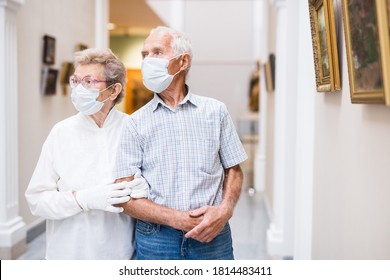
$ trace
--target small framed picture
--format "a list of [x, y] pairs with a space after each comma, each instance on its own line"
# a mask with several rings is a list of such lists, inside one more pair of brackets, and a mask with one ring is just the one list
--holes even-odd
[[265, 69], [265, 76], [266, 86], [267, 92], [271, 93], [274, 92], [275, 86], [275, 56], [274, 54], [270, 54], [267, 63], [264, 65]]
[[368, 1], [349, 1], [343, 0], [342, 2], [344, 25], [346, 49], [348, 66], [349, 80], [351, 100], [352, 103], [385, 103], [390, 106], [390, 74], [389, 33], [390, 29], [389, 16], [389, 1], [378, 0]]
[[80, 43], [75, 46], [75, 51], [81, 51], [86, 49], [89, 47], [85, 44]]
[[41, 94], [45, 96], [48, 95], [53, 95], [56, 93], [57, 85], [58, 70], [56, 69], [51, 68], [47, 67], [43, 67], [42, 70], [42, 75], [41, 90]]
[[43, 53], [43, 63], [49, 65], [53, 65], [55, 62], [55, 45], [56, 41], [55, 38], [47, 35], [46, 34], [43, 38], [44, 42]]
[[69, 83], [69, 79], [72, 74], [73, 76], [73, 74], [75, 70], [72, 62], [68, 61], [64, 62], [62, 64], [60, 76], [60, 84], [63, 85], [68, 85]]
[[59, 79], [62, 90], [63, 95], [65, 95], [67, 94], [67, 90], [69, 83], [69, 79], [72, 74], [73, 76], [74, 70], [75, 72], [74, 66], [72, 62], [66, 61], [67, 62], [63, 62], [60, 72], [60, 76]]
[[309, 6], [312, 41], [312, 42], [316, 80], [316, 87], [318, 92], [326, 92], [338, 90], [341, 88], [337, 45], [337, 40], [333, 4], [333, 0], [308, 0]]

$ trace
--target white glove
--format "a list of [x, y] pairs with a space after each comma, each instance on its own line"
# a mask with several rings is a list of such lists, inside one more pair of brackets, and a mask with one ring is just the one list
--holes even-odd
[[131, 189], [127, 187], [129, 182], [120, 182], [122, 183], [111, 184], [94, 187], [83, 190], [77, 191], [75, 196], [77, 201], [84, 211], [92, 210], [92, 209], [108, 211], [108, 212], [117, 213], [123, 212], [124, 209], [122, 207], [118, 207], [112, 206], [116, 204], [124, 203], [130, 200]]
[[127, 181], [128, 185], [126, 187], [131, 189], [131, 198], [147, 198], [148, 196], [148, 188], [149, 188], [148, 184], [144, 178], [143, 178], [139, 172], [138, 172], [134, 175], [134, 179], [132, 181], [128, 182]]

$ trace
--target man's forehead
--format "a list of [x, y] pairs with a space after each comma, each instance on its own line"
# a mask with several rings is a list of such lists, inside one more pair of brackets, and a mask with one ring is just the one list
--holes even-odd
[[166, 32], [162, 31], [158, 32], [156, 32], [152, 34], [149, 35], [145, 41], [145, 43], [152, 43], [152, 42], [156, 44], [170, 44], [170, 43], [172, 40], [172, 38], [170, 34]]
[[163, 37], [157, 38], [152, 38], [152, 37], [148, 39], [150, 40], [145, 40], [143, 47], [142, 52], [151, 52], [160, 51], [169, 52], [171, 49], [171, 40], [168, 38], [161, 38]]

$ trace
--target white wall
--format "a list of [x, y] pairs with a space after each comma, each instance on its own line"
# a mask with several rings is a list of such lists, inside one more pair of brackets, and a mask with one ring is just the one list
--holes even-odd
[[255, 66], [255, 62], [258, 58], [254, 56], [254, 48], [253, 13], [254, 1], [192, 1], [186, 0], [184, 8], [184, 31], [190, 35], [194, 51], [193, 64], [189, 76], [189, 85], [196, 94], [213, 97], [225, 103], [236, 124], [239, 118], [249, 111], [248, 107], [249, 85], [251, 73]]
[[95, 34], [95, 0], [80, 1], [76, 0], [59, 1], [47, 0], [27, 0], [18, 13], [18, 84], [19, 98], [18, 102], [19, 116], [19, 185], [20, 213], [28, 225], [36, 219], [31, 215], [25, 201], [24, 194], [39, 156], [42, 145], [53, 125], [57, 122], [76, 112], [70, 100], [70, 94], [63, 96], [58, 82], [56, 96], [40, 96], [40, 76], [43, 47], [43, 37], [46, 33], [56, 38], [56, 51], [54, 68], [60, 69], [62, 62], [72, 60], [76, 44], [81, 43], [94, 47]]
[[390, 193], [389, 175], [390, 159], [390, 148], [389, 144], [390, 134], [390, 108], [383, 105], [369, 105], [351, 104], [349, 89], [344, 34], [340, 37], [342, 41], [342, 91], [332, 94], [321, 94], [316, 97], [315, 148], [314, 171], [313, 220], [313, 259], [390, 259], [390, 205], [389, 201]]
[[[264, 193], [264, 197], [268, 214], [271, 220], [273, 220], [273, 215], [272, 211], [273, 203], [273, 190], [274, 162], [274, 148], [272, 144], [274, 141], [274, 133], [275, 105], [275, 92], [266, 92], [267, 96], [266, 127], [266, 160], [265, 186]], [[268, 45], [269, 53], [275, 53], [276, 29], [276, 16], [275, 9], [273, 5], [269, 5], [268, 13], [268, 34], [264, 35], [268, 37]], [[260, 134], [260, 142], [262, 137]]]
[[206, 1], [188, 0], [178, 1], [172, 0], [168, 1], [148, 0], [150, 6], [169, 26], [185, 32], [191, 37], [194, 53], [193, 63], [188, 78], [188, 84], [194, 93], [215, 98], [225, 103], [236, 125], [238, 124], [238, 119], [249, 111], [249, 86], [251, 73], [255, 67], [256, 57], [254, 47], [260, 34], [255, 34], [254, 27], [254, 14], [255, 0], [210, 0]]
[[[336, 20], [340, 23], [339, 45], [342, 86], [342, 90], [331, 93], [317, 93], [313, 87], [313, 82], [307, 83], [301, 78], [299, 88], [303, 89], [307, 85], [307, 94], [314, 95], [314, 150], [313, 195], [312, 259], [390, 259], [390, 204], [388, 200], [390, 196], [389, 172], [390, 162], [390, 148], [389, 144], [390, 134], [390, 108], [383, 105], [372, 105], [352, 104], [350, 98], [347, 63], [344, 36], [341, 18], [341, 11], [337, 10]], [[309, 34], [302, 40], [311, 46], [311, 38]], [[300, 63], [312, 64], [312, 58], [305, 61], [300, 59]], [[335, 0], [336, 8], [340, 9], [340, 0]], [[312, 67], [313, 73], [309, 76], [314, 77], [314, 65], [309, 65], [305, 68]], [[307, 3], [299, 3], [302, 5], [307, 7]], [[307, 28], [301, 25], [300, 29]]]
[[[342, 17], [340, 6], [341, 0], [334, 0], [336, 11], [336, 20], [339, 25], [338, 44], [342, 85], [342, 90], [330, 93], [317, 93], [315, 86], [315, 78], [308, 8], [307, 1], [287, 1], [287, 12], [289, 16], [296, 15], [297, 5], [301, 17], [307, 17], [300, 20], [296, 16], [296, 38], [299, 42], [299, 48], [296, 52], [296, 67], [285, 64], [292, 78], [296, 77], [297, 84], [289, 88], [292, 96], [296, 96], [298, 102], [288, 104], [295, 107], [288, 110], [296, 110], [296, 145], [290, 153], [295, 154], [296, 161], [289, 168], [295, 169], [296, 186], [293, 196], [286, 191], [282, 194], [295, 202], [294, 231], [294, 259], [390, 259], [390, 214], [388, 172], [390, 165], [390, 148], [388, 144], [390, 137], [390, 108], [383, 105], [374, 105], [352, 104], [350, 98], [347, 64]], [[267, 177], [277, 169], [270, 170], [274, 163], [272, 154], [279, 148], [267, 139]], [[277, 100], [275, 91], [275, 99], [268, 95], [267, 119], [271, 120]], [[275, 197], [275, 181], [267, 180], [265, 197]], [[267, 122], [267, 131], [281, 129], [276, 122]], [[290, 205], [286, 201], [282, 207]]]

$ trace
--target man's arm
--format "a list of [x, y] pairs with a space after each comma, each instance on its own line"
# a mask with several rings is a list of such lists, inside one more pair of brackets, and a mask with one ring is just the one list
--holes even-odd
[[225, 175], [224, 182], [222, 203], [217, 206], [205, 206], [190, 212], [191, 217], [197, 217], [203, 214], [203, 218], [202, 222], [186, 234], [186, 237], [195, 239], [201, 242], [209, 242], [213, 240], [223, 228], [230, 218], [232, 217], [234, 208], [240, 196], [243, 179], [243, 173], [239, 164], [225, 170]]
[[[123, 204], [117, 205], [124, 208], [124, 213], [134, 218], [153, 223], [162, 224], [172, 227], [176, 229], [182, 230], [186, 232], [191, 230], [201, 222], [203, 218], [201, 214], [194, 217], [190, 216], [188, 211], [181, 211], [162, 206], [151, 201], [147, 199], [141, 198], [143, 199], [133, 199]], [[129, 181], [133, 179], [133, 177], [128, 177], [116, 180], [115, 182]]]

